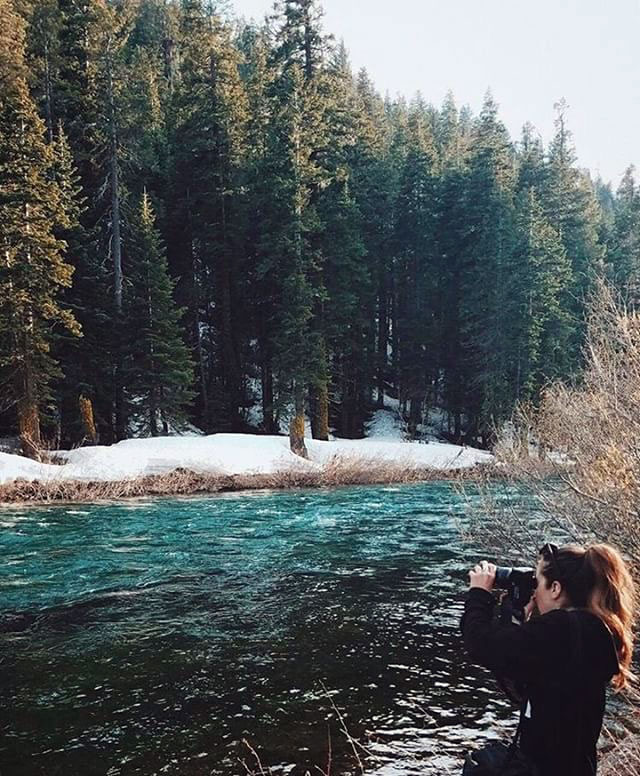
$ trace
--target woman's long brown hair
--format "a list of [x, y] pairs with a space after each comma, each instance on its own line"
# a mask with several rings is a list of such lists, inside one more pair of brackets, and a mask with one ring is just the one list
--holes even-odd
[[620, 670], [611, 683], [617, 691], [623, 689], [633, 676], [631, 669], [633, 650], [633, 626], [636, 598], [633, 580], [627, 564], [615, 548], [606, 544], [594, 544], [585, 548], [578, 545], [566, 545], [557, 549], [553, 558], [543, 555], [543, 573], [548, 582], [558, 580], [562, 585], [572, 605], [590, 610], [602, 620], [611, 632], [617, 651]]

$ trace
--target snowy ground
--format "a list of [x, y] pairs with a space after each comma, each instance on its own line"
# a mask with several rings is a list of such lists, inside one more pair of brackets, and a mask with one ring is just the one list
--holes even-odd
[[306, 439], [310, 460], [305, 460], [291, 453], [287, 436], [265, 436], [245, 434], [217, 434], [208, 436], [168, 437], [126, 440], [111, 446], [86, 447], [58, 454], [67, 462], [61, 465], [41, 464], [17, 455], [0, 453], [0, 484], [19, 478], [44, 481], [53, 479], [114, 481], [155, 474], [164, 474], [179, 468], [215, 474], [261, 474], [295, 468], [320, 467], [336, 457], [366, 461], [387, 461], [406, 466], [432, 467], [444, 470], [467, 467], [491, 461], [493, 456], [484, 451], [437, 442], [423, 443], [398, 441], [401, 437], [392, 425], [385, 429], [386, 419], [381, 416], [376, 423], [377, 413], [370, 429], [372, 436], [362, 440], [334, 440], [326, 442]]

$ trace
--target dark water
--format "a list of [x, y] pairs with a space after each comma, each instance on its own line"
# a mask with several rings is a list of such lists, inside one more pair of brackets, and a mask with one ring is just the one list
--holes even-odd
[[331, 776], [361, 772], [352, 748], [342, 730], [337, 708], [368, 775], [399, 776], [459, 773], [461, 753], [471, 745], [510, 728], [513, 714], [487, 673], [465, 662], [458, 630], [466, 566], [455, 523], [460, 510], [457, 497], [446, 483], [425, 485], [232, 495], [194, 500], [172, 500], [94, 506], [12, 509], [0, 512], [0, 774], [82, 776], [132, 774], [231, 775], [260, 769], [243, 738], [257, 751], [266, 774], [300, 776], [317, 765], [326, 771], [330, 746]]

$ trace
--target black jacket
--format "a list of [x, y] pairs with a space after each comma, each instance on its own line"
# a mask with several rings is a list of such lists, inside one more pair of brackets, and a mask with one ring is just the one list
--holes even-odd
[[619, 670], [615, 646], [609, 630], [597, 616], [585, 610], [553, 610], [522, 625], [493, 623], [495, 597], [479, 587], [468, 590], [462, 624], [465, 647], [472, 661], [518, 683], [530, 705], [522, 711], [521, 748], [537, 766], [541, 776], [593, 776], [596, 772], [596, 743], [600, 733], [605, 705], [605, 689], [608, 682]]

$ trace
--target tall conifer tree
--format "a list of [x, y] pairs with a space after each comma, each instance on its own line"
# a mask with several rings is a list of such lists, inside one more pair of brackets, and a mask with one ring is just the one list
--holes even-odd
[[398, 365], [402, 404], [408, 406], [409, 432], [414, 435], [421, 420], [429, 386], [433, 387], [438, 373], [438, 354], [439, 322], [436, 317], [436, 273], [437, 177], [438, 173], [435, 144], [423, 105], [418, 100], [412, 107], [409, 124], [408, 151], [402, 170], [399, 190], [396, 245], [398, 278], [396, 324], [398, 331]]
[[369, 321], [371, 361], [368, 368], [370, 379], [375, 385], [375, 400], [378, 407], [383, 407], [386, 387], [389, 380], [388, 367], [388, 350], [390, 315], [391, 263], [391, 245], [394, 235], [394, 199], [396, 191], [393, 177], [390, 173], [389, 136], [388, 119], [383, 101], [377, 93], [366, 71], [360, 71], [356, 83], [356, 92], [360, 107], [358, 113], [358, 124], [355, 131], [356, 141], [351, 163], [353, 180], [352, 185], [353, 195], [361, 217], [360, 233], [366, 258], [366, 270], [370, 285], [369, 302], [365, 307]]
[[640, 195], [634, 176], [634, 169], [631, 165], [625, 172], [617, 191], [614, 214], [614, 221], [609, 260], [611, 264], [614, 281], [628, 302], [636, 309], [640, 303]]
[[243, 169], [245, 153], [246, 97], [239, 71], [239, 58], [232, 44], [230, 33], [219, 17], [207, 10], [201, 0], [184, 0], [181, 7], [181, 63], [172, 103], [174, 112], [171, 140], [173, 193], [171, 199], [173, 248], [170, 258], [174, 272], [181, 276], [177, 296], [188, 311], [189, 342], [193, 350], [199, 385], [196, 407], [197, 419], [207, 430], [230, 430], [238, 428], [245, 390], [242, 363], [247, 344], [242, 310], [245, 214]]
[[0, 316], [0, 355], [5, 395], [17, 411], [18, 427], [26, 454], [36, 455], [40, 444], [40, 413], [42, 406], [49, 398], [49, 385], [59, 368], [50, 353], [54, 328], [59, 325], [78, 335], [80, 330], [72, 314], [60, 305], [61, 290], [71, 284], [72, 268], [63, 259], [65, 244], [55, 236], [54, 229], [67, 221], [58, 185], [51, 177], [53, 162], [52, 150], [45, 142], [45, 127], [29, 94], [25, 61], [25, 40], [23, 23], [7, 0], [0, 0], [0, 178], [0, 252], [1, 258], [0, 291], [3, 301]]
[[584, 310], [596, 273], [603, 269], [604, 251], [599, 239], [600, 216], [592, 182], [587, 174], [577, 168], [572, 136], [567, 124], [568, 105], [562, 99], [556, 106], [555, 134], [549, 150], [546, 183], [542, 200], [549, 222], [560, 235], [571, 264], [571, 285], [564, 303], [571, 312], [573, 320], [571, 341], [569, 351], [568, 369], [573, 372], [579, 368], [585, 329]]
[[507, 271], [513, 248], [514, 234], [513, 194], [515, 165], [513, 149], [505, 127], [497, 116], [497, 106], [488, 93], [476, 125], [472, 142], [467, 196], [468, 235], [466, 241], [463, 277], [461, 285], [463, 348], [461, 356], [465, 361], [472, 390], [467, 393], [466, 402], [469, 427], [472, 434], [479, 432], [486, 442], [490, 439], [493, 428], [511, 412], [511, 389], [508, 383], [508, 325], [505, 300]]
[[190, 387], [192, 382], [192, 363], [181, 335], [180, 318], [183, 312], [176, 307], [172, 298], [173, 284], [169, 277], [165, 252], [155, 225], [155, 219], [148, 195], [144, 192], [135, 219], [132, 224], [129, 257], [130, 266], [125, 287], [125, 305], [124, 312], [127, 329], [132, 333], [126, 342], [123, 367], [126, 380], [126, 394], [129, 399], [128, 415], [140, 429], [156, 437], [160, 431], [166, 434], [170, 426], [179, 425], [187, 416], [188, 405], [193, 397]]
[[[311, 383], [327, 383], [326, 346], [313, 322], [316, 295], [325, 293], [319, 268], [321, 253], [317, 240], [321, 227], [316, 208], [318, 190], [330, 180], [318, 157], [327, 140], [325, 116], [326, 102], [320, 88], [324, 49], [324, 42], [319, 26], [319, 14], [315, 0], [286, 0], [279, 8], [276, 59], [278, 73], [273, 83], [274, 121], [270, 134], [270, 156], [273, 162], [275, 195], [279, 202], [281, 217], [276, 227], [277, 253], [281, 258], [282, 291], [279, 329], [274, 339], [281, 400], [292, 399], [293, 415], [289, 427], [291, 450], [305, 457], [304, 424], [307, 388]], [[322, 396], [326, 406], [327, 396]]]

